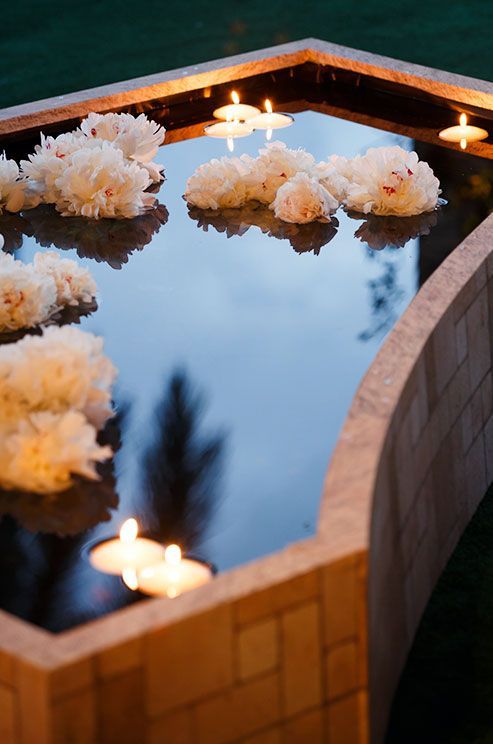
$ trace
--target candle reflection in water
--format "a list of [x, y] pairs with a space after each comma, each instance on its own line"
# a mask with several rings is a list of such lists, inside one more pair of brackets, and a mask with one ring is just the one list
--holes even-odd
[[459, 143], [462, 150], [466, 150], [468, 143], [473, 143], [488, 138], [488, 132], [484, 129], [474, 126], [468, 124], [467, 114], [462, 113], [459, 118], [459, 125], [449, 127], [439, 132], [439, 136], [442, 140], [454, 143]]

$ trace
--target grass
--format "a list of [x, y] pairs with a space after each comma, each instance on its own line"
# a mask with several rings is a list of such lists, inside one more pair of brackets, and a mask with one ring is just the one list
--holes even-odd
[[387, 744], [493, 744], [493, 488], [491, 488], [464, 534], [436, 587], [425, 613], [403, 674], [394, 704]]
[[113, 0], [85, 0], [81, 2], [54, 0], [25, 0], [3, 4], [1, 21], [0, 52], [2, 63], [0, 77], [0, 107], [6, 106], [173, 68], [305, 37], [314, 36], [342, 44], [486, 79], [493, 79], [493, 56], [491, 52], [492, 0], [450, 0], [446, 2], [410, 0], [320, 0], [302, 3], [297, 0], [250, 0], [242, 3], [237, 0], [211, 0], [124, 2]]

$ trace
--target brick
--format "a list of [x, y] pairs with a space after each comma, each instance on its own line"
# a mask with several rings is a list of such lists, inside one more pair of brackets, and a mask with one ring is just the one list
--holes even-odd
[[248, 624], [265, 617], [269, 617], [289, 607], [318, 596], [319, 590], [318, 571], [312, 571], [300, 576], [296, 576], [289, 580], [265, 590], [251, 594], [239, 600], [235, 605], [235, 619], [238, 624]]
[[101, 729], [101, 744], [112, 744], [116, 742], [120, 744], [135, 744], [141, 735], [145, 722], [145, 710], [143, 676], [143, 669], [136, 669], [127, 672], [122, 675], [105, 680], [98, 689], [98, 700], [99, 718]]
[[47, 672], [27, 662], [18, 660], [16, 664], [15, 673], [16, 686], [18, 693], [19, 744], [52, 744], [52, 723], [50, 709], [50, 692]]
[[231, 689], [226, 693], [197, 705], [195, 711], [196, 733], [196, 744], [224, 744], [249, 735], [275, 724], [280, 719], [279, 694], [279, 680], [278, 675], [274, 674]]
[[491, 362], [490, 351], [488, 308], [487, 295], [484, 289], [474, 301], [466, 314], [469, 355], [469, 367], [471, 386], [471, 390], [475, 390], [480, 383], [484, 376], [489, 370]]
[[358, 686], [358, 653], [357, 646], [355, 641], [350, 641], [334, 647], [328, 651], [326, 664], [328, 699], [331, 700], [346, 695]]
[[281, 744], [282, 740], [281, 736], [282, 734], [281, 730], [278, 726], [274, 729], [270, 729], [268, 730], [242, 740], [242, 744]]
[[336, 744], [366, 744], [367, 740], [366, 723], [366, 715], [365, 697], [363, 693], [357, 693], [345, 698], [331, 703], [328, 710], [328, 718], [329, 742]]
[[12, 656], [4, 651], [0, 650], [0, 683], [4, 683], [8, 685], [14, 685], [14, 660]]
[[356, 560], [349, 558], [327, 566], [323, 572], [324, 632], [325, 646], [335, 644], [342, 640], [353, 637], [357, 634], [356, 619], [357, 587], [356, 574]]
[[466, 358], [468, 349], [467, 344], [467, 336], [466, 319], [463, 315], [459, 320], [456, 325], [455, 331], [456, 335], [456, 343], [457, 365], [459, 366], [464, 360]]
[[117, 675], [139, 667], [143, 664], [142, 638], [136, 638], [119, 645], [111, 647], [99, 654], [96, 660], [97, 672], [99, 676], [105, 678]]
[[284, 744], [321, 744], [325, 741], [324, 730], [324, 719], [322, 709], [316, 709], [294, 719], [287, 721], [284, 726], [283, 737]]
[[319, 704], [322, 698], [321, 639], [319, 609], [318, 603], [312, 602], [283, 614], [281, 623], [283, 643], [283, 670], [282, 679], [284, 706], [284, 715], [291, 716]]
[[279, 632], [277, 620], [272, 619], [244, 627], [238, 634], [238, 672], [240, 680], [245, 680], [257, 675], [270, 671], [278, 664], [279, 654]]
[[53, 706], [53, 719], [54, 737], [49, 744], [93, 744], [100, 741], [97, 734], [96, 721], [96, 706], [95, 693], [93, 689], [89, 689], [60, 700]]
[[13, 691], [3, 686], [0, 686], [0, 740], [1, 744], [16, 744], [15, 727], [15, 697]]
[[178, 707], [219, 691], [230, 686], [233, 681], [233, 643], [231, 611], [229, 606], [222, 606], [213, 610], [180, 622], [172, 626], [151, 634], [146, 638], [145, 651], [148, 711], [151, 716], [156, 716]]
[[490, 371], [485, 377], [481, 385], [481, 390], [483, 413], [483, 421], [486, 422], [490, 417], [493, 410], [493, 395], [492, 376]]
[[[181, 708], [163, 716], [156, 720], [150, 721], [148, 725], [149, 729], [147, 744], [195, 744], [193, 735], [192, 710], [189, 708]], [[135, 739], [135, 744], [139, 743], [139, 739]]]
[[94, 677], [93, 668], [93, 662], [91, 658], [85, 658], [76, 662], [62, 666], [57, 667], [52, 673], [50, 679], [50, 686], [52, 699], [57, 699], [68, 695], [82, 689], [89, 687], [93, 682]]
[[436, 327], [432, 336], [432, 341], [434, 360], [436, 393], [440, 396], [454, 373], [457, 366], [455, 326], [451, 312], [445, 314]]

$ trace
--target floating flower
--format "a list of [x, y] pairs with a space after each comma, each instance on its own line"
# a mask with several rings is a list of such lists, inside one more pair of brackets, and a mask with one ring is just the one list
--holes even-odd
[[339, 206], [339, 201], [316, 179], [304, 172], [300, 172], [294, 176], [280, 187], [271, 207], [276, 217], [286, 222], [300, 224], [304, 224], [315, 221], [328, 221], [332, 213], [336, 211]]
[[10, 254], [0, 253], [0, 332], [13, 331], [22, 328], [32, 328], [44, 322], [57, 310], [57, 292], [54, 280], [45, 274], [38, 273], [32, 265], [27, 265], [15, 260]]
[[92, 303], [97, 291], [97, 287], [90, 273], [71, 260], [60, 258], [55, 252], [43, 254], [36, 253], [32, 264], [26, 264], [5, 253], [0, 254], [0, 333], [32, 328], [47, 322], [64, 307], [69, 306], [75, 307], [86, 304]]
[[68, 305], [75, 306], [86, 303], [91, 303], [97, 292], [97, 286], [90, 272], [71, 259], [61, 259], [58, 254], [54, 252], [38, 253], [34, 255], [33, 268], [38, 274], [51, 277], [55, 282], [57, 293], [56, 303], [60, 306]]
[[135, 117], [127, 113], [110, 113], [103, 115], [96, 113], [90, 113], [82, 123], [80, 129], [87, 138], [97, 138], [111, 142], [122, 151], [125, 157], [138, 163], [148, 171], [149, 175], [154, 183], [163, 179], [162, 166], [152, 162], [165, 138], [165, 128], [153, 121], [149, 120], [145, 114]]
[[352, 161], [345, 157], [336, 155], [332, 155], [327, 161], [323, 161], [317, 164], [313, 172], [314, 177], [318, 178], [321, 183], [341, 203], [345, 200], [352, 176], [352, 172], [351, 165]]
[[25, 206], [26, 200], [26, 193], [27, 183], [26, 179], [21, 176], [18, 165], [14, 160], [10, 160], [6, 158], [5, 154], [0, 154], [0, 215], [3, 211], [12, 212], [18, 212]]
[[0, 479], [3, 487], [7, 489], [16, 489], [41, 493], [51, 493], [63, 491], [72, 485], [72, 475], [79, 475], [92, 480], [99, 480], [96, 468], [96, 463], [109, 459], [112, 455], [111, 447], [99, 445], [96, 440], [96, 431], [80, 412], [71, 410], [61, 413], [43, 412], [30, 414], [5, 429], [0, 429], [2, 442], [0, 453]]
[[56, 195], [55, 208], [64, 216], [82, 216], [96, 219], [105, 218], [129, 218], [137, 216], [146, 210], [153, 207], [156, 201], [154, 195], [144, 192], [151, 182], [148, 173], [134, 162], [127, 161], [120, 150], [115, 149], [108, 141], [97, 146], [78, 150], [71, 155], [70, 160], [55, 180]]
[[246, 175], [246, 181], [248, 192], [248, 198], [270, 205], [275, 199], [278, 189], [287, 181], [298, 173], [302, 172], [311, 175], [315, 166], [315, 160], [311, 154], [302, 149], [293, 150], [288, 148], [283, 142], [273, 142], [260, 150], [257, 158], [251, 163], [251, 167]]
[[248, 192], [245, 178], [251, 171], [253, 160], [247, 156], [240, 158], [226, 156], [219, 159], [214, 159], [198, 167], [194, 174], [189, 178], [186, 185], [185, 198], [188, 203], [203, 209], [213, 209], [239, 207], [244, 205], [250, 197]]
[[111, 361], [103, 355], [103, 339], [75, 328], [53, 326], [45, 329], [41, 336], [27, 336], [16, 343], [0, 346], [0, 422], [16, 420], [34, 412], [45, 411], [60, 413], [70, 409], [79, 410], [98, 430], [113, 413], [111, 406], [111, 387], [117, 372]]
[[439, 182], [428, 164], [419, 160], [416, 152], [409, 152], [397, 146], [392, 147], [372, 148], [363, 156], [358, 156], [351, 161], [351, 178], [344, 204], [349, 209], [366, 214], [371, 213], [377, 215], [412, 216], [433, 210], [437, 207], [440, 191]]
[[35, 146], [35, 152], [28, 156], [27, 160], [21, 160], [21, 173], [26, 177], [30, 192], [37, 195], [45, 203], [55, 203], [59, 196], [59, 190], [56, 185], [56, 181], [67, 165], [71, 155], [85, 144], [85, 139], [81, 134], [69, 133], [62, 134], [56, 137], [45, 137], [41, 132], [41, 143]]

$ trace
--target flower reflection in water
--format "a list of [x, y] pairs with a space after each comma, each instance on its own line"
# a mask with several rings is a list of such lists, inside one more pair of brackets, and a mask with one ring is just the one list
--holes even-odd
[[24, 234], [30, 237], [33, 235], [33, 230], [29, 220], [19, 214], [12, 214], [4, 213], [0, 215], [0, 234], [4, 239], [3, 251], [7, 253], [11, 253], [18, 249], [22, 246]]
[[168, 211], [164, 205], [159, 205], [154, 209], [130, 220], [107, 219], [97, 220], [89, 220], [82, 217], [63, 218], [51, 206], [43, 205], [27, 212], [25, 216], [29, 221], [36, 242], [43, 247], [54, 247], [64, 250], [75, 249], [80, 258], [91, 258], [99, 262], [106, 262], [115, 269], [121, 269], [123, 264], [128, 262], [129, 255], [135, 251], [139, 251], [149, 244], [154, 236], [168, 220]]
[[277, 219], [272, 211], [264, 206], [254, 202], [250, 202], [242, 208], [233, 208], [218, 210], [204, 210], [194, 207], [189, 207], [189, 217], [197, 222], [197, 226], [207, 232], [210, 225], [219, 232], [224, 233], [229, 238], [235, 235], [243, 235], [253, 226], [257, 227], [265, 234], [278, 239], [287, 239], [297, 253], [313, 252], [316, 256], [320, 253], [320, 249], [331, 241], [337, 233], [338, 221], [334, 218], [329, 222], [314, 222], [302, 225], [289, 223]]
[[411, 217], [385, 217], [370, 215], [363, 215], [355, 213], [348, 213], [352, 219], [363, 219], [362, 225], [356, 230], [355, 236], [373, 250], [381, 250], [389, 245], [398, 248], [404, 247], [408, 241], [429, 234], [431, 230], [438, 223], [439, 211], [434, 211]]

